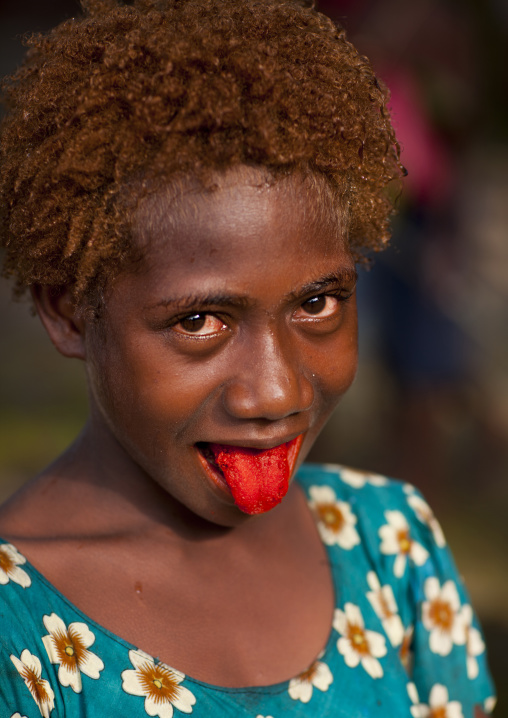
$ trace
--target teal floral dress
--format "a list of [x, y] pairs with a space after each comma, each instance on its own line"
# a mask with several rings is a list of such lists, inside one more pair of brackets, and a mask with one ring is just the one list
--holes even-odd
[[304, 465], [296, 477], [305, 492], [328, 556], [335, 587], [336, 607], [326, 647], [305, 672], [288, 681], [263, 687], [227, 688], [202, 683], [163, 663], [100, 626], [69, 602], [11, 544], [0, 541], [0, 718], [117, 718], [170, 717], [191, 714], [195, 718], [278, 718], [285, 715], [295, 718], [405, 718], [473, 718], [475, 705], [480, 705], [487, 714], [494, 708], [493, 688], [486, 663], [484, 642], [466, 592], [460, 580], [439, 525], [427, 503], [413, 487], [375, 475], [335, 466]]

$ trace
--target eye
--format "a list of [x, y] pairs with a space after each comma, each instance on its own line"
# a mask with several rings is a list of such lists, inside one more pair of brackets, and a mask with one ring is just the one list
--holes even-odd
[[177, 323], [172, 326], [172, 330], [183, 335], [204, 337], [216, 335], [227, 327], [219, 318], [212, 314], [202, 313], [195, 313], [182, 318]]
[[309, 318], [313, 317], [318, 318], [327, 318], [333, 316], [337, 311], [339, 304], [339, 298], [329, 295], [319, 295], [306, 300], [295, 313], [296, 318]]

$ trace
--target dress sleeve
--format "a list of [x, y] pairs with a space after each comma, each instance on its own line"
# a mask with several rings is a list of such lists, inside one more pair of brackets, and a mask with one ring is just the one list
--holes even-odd
[[[415, 705], [414, 716], [442, 715], [448, 718], [473, 718], [476, 704], [489, 714], [495, 705], [494, 688], [487, 665], [485, 643], [466, 589], [460, 577], [440, 526], [428, 504], [414, 487], [407, 484], [400, 487], [400, 511], [386, 511], [387, 526], [399, 522], [398, 530], [407, 565], [399, 584], [402, 617], [406, 628], [405, 665], [411, 681], [410, 688]], [[380, 529], [381, 551], [383, 546], [383, 529]], [[385, 528], [386, 537], [390, 532]]]
[[56, 718], [57, 713], [54, 709], [54, 694], [41, 661], [44, 649], [38, 631], [34, 632], [34, 612], [33, 607], [36, 600], [30, 572], [26, 565], [26, 560], [11, 544], [0, 541], [0, 718], [50, 718]]

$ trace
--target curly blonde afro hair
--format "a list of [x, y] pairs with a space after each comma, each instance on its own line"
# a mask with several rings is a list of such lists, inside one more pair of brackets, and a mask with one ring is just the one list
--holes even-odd
[[1, 129], [0, 160], [0, 242], [5, 247], [4, 274], [15, 277], [18, 294], [31, 285], [72, 286], [77, 301], [88, 299], [118, 272], [133, 253], [132, 221], [135, 202], [129, 196], [139, 195], [142, 187], [157, 188], [177, 176], [201, 177], [239, 165], [262, 166], [276, 179], [296, 172], [323, 178], [339, 204], [347, 204], [349, 244], [356, 257], [387, 244], [392, 201], [386, 187], [404, 173], [387, 109], [388, 91], [378, 82], [367, 59], [346, 40], [345, 31], [300, 0], [136, 0], [128, 4], [110, 0], [83, 0], [84, 16], [64, 22], [46, 35], [31, 36], [25, 64], [3, 84], [8, 112]]

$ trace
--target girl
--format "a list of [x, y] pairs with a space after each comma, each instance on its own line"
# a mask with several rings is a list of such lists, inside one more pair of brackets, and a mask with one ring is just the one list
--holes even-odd
[[85, 362], [91, 418], [72, 446], [4, 506], [0, 513], [0, 704], [3, 716], [212, 716], [479, 716], [492, 708], [492, 690], [485, 663], [484, 643], [440, 529], [427, 504], [411, 486], [345, 468], [302, 465], [314, 439], [354, 377], [356, 365], [355, 261], [387, 244], [391, 205], [388, 187], [403, 171], [386, 107], [387, 92], [333, 22], [296, 0], [138, 0], [131, 5], [96, 0], [86, 3], [84, 17], [63, 23], [47, 36], [34, 38], [25, 65], [6, 85], [9, 113], [2, 128], [2, 239], [6, 248], [4, 272], [16, 278], [18, 292], [29, 288], [40, 319], [59, 352]]

